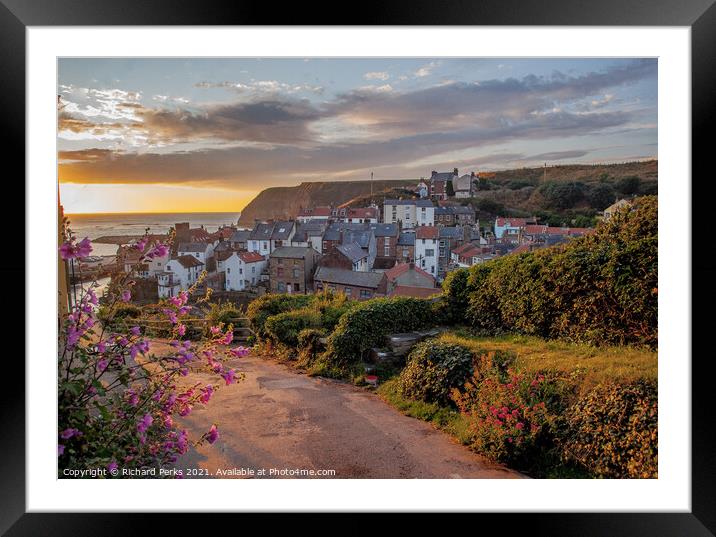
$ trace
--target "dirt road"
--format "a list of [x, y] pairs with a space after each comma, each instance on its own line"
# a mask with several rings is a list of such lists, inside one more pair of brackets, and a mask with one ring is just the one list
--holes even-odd
[[[247, 378], [237, 385], [223, 386], [205, 409], [198, 405], [183, 421], [194, 439], [216, 422], [219, 428], [221, 437], [215, 444], [193, 448], [179, 460], [177, 467], [207, 470], [211, 477], [262, 477], [258, 474], [240, 475], [245, 471], [265, 469], [266, 477], [311, 477], [303, 475], [271, 475], [272, 470], [334, 470], [334, 475], [312, 476], [340, 478], [520, 478], [520, 474], [492, 465], [426, 423], [403, 415], [370, 392], [344, 383], [302, 375], [287, 366], [252, 356], [235, 361]], [[208, 376], [192, 372], [185, 380], [194, 382], [211, 380]]]

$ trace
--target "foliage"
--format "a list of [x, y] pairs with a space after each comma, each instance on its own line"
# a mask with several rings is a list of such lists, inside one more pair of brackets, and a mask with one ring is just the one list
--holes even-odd
[[615, 189], [622, 194], [626, 195], [630, 195], [638, 193], [641, 183], [641, 179], [637, 176], [627, 176], [617, 181], [615, 185]]
[[469, 299], [467, 288], [468, 273], [467, 269], [458, 269], [448, 273], [442, 284], [443, 294], [440, 301], [436, 305], [436, 311], [441, 321], [447, 324], [458, 324], [463, 322]]
[[473, 436], [472, 447], [489, 458], [521, 468], [529, 468], [542, 452], [550, 450], [553, 445], [554, 425], [555, 418], [548, 405], [554, 389], [542, 374], [526, 375], [510, 369], [504, 372], [493, 368], [476, 371], [472, 379], [467, 382], [462, 390], [453, 389], [453, 398], [459, 409], [468, 418]]
[[406, 365], [399, 377], [399, 392], [403, 397], [444, 405], [450, 404], [451, 389], [462, 385], [471, 374], [473, 369], [473, 358], [469, 350], [461, 346], [432, 340], [428, 340], [417, 344], [410, 352]]
[[549, 181], [539, 186], [538, 191], [544, 199], [545, 207], [551, 209], [564, 210], [572, 207], [584, 199], [584, 194], [585, 188], [583, 183], [579, 182], [555, 182]]
[[[465, 318], [478, 330], [490, 333], [509, 331], [549, 338], [564, 338], [574, 341], [603, 345], [644, 345], [655, 348], [657, 343], [657, 201], [653, 196], [635, 199], [632, 211], [623, 211], [608, 221], [601, 223], [593, 234], [573, 239], [562, 245], [521, 254], [507, 256], [470, 268], [467, 280], [468, 305]], [[448, 288], [446, 299], [460, 304], [459, 295]]]
[[657, 387], [655, 382], [640, 380], [627, 385], [612, 383], [599, 386], [590, 392], [569, 409], [566, 416], [565, 434], [562, 445], [562, 456], [568, 462], [578, 463], [588, 469], [595, 476], [609, 478], [656, 478], [658, 471], [658, 437]]
[[[203, 369], [227, 385], [241, 379], [240, 374], [224, 365], [224, 358], [244, 356], [249, 351], [243, 347], [229, 348], [233, 333], [214, 330], [211, 338], [198, 345], [184, 339], [187, 327], [181, 322], [191, 309], [187, 304], [190, 292], [184, 292], [164, 303], [164, 313], [172, 327], [171, 350], [161, 357], [150, 352], [151, 343], [139, 326], [133, 326], [125, 333], [111, 331], [116, 312], [128, 312], [131, 308], [117, 306], [131, 300], [128, 276], [111, 285], [105, 308], [106, 322], [98, 323], [98, 298], [95, 293], [96, 282], [87, 287], [69, 313], [63, 318], [59, 339], [58, 364], [58, 462], [59, 477], [76, 476], [80, 470], [99, 469], [92, 477], [111, 477], [122, 475], [121, 470], [154, 468], [156, 477], [162, 475], [156, 470], [171, 466], [190, 446], [188, 434], [174, 423], [173, 416], [187, 416], [195, 405], [206, 405], [219, 385], [199, 383], [191, 386], [181, 385], [179, 379], [188, 374], [189, 366]], [[65, 241], [59, 249], [64, 261], [88, 255], [92, 245], [87, 238], [78, 243], [65, 223], [63, 230]], [[151, 243], [146, 236], [132, 246], [141, 252], [140, 262], [166, 255], [170, 245], [160, 242]], [[220, 435], [215, 424], [193, 444], [214, 443]]]
[[588, 196], [588, 200], [591, 207], [601, 211], [610, 206], [615, 200], [615, 193], [613, 188], [606, 184], [599, 184], [590, 189]]
[[377, 298], [360, 303], [341, 317], [333, 333], [329, 338], [325, 358], [329, 363], [340, 364], [347, 364], [359, 362], [366, 350], [383, 344], [384, 337], [389, 334], [423, 329], [433, 325], [435, 318], [431, 301], [409, 297], [395, 297], [391, 298]]
[[310, 304], [313, 299], [312, 295], [267, 294], [266, 294], [252, 301], [247, 308], [247, 316], [251, 324], [253, 330], [259, 339], [263, 339], [267, 337], [264, 326], [268, 317], [288, 311], [301, 308]]
[[237, 319], [243, 315], [241, 310], [237, 308], [230, 302], [224, 302], [222, 303], [210, 303], [204, 310], [205, 317], [212, 326], [221, 324], [226, 325], [232, 324]]
[[311, 307], [306, 307], [297, 310], [293, 310], [281, 313], [268, 317], [264, 326], [265, 333], [268, 340], [290, 347], [297, 347], [299, 333], [305, 329], [310, 328], [321, 328], [321, 315], [317, 310]]

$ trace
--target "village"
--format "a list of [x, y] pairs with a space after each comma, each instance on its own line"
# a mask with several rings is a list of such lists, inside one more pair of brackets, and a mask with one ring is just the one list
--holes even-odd
[[[460, 175], [455, 169], [451, 172], [433, 172], [428, 180], [422, 179], [413, 189], [414, 197], [409, 199], [384, 199], [381, 207], [374, 203], [367, 207], [321, 206], [303, 208], [291, 219], [257, 221], [250, 230], [226, 225], [211, 233], [202, 227], [190, 228], [189, 223], [175, 223], [172, 249], [163, 257], [157, 257], [146, 263], [140, 262], [140, 252], [131, 246], [138, 238], [108, 237], [119, 244], [114, 271], [131, 273], [146, 300], [167, 299], [196, 284], [228, 299], [272, 293], [306, 294], [326, 290], [338, 291], [357, 301], [386, 296], [427, 297], [440, 292], [439, 286], [449, 272], [495, 259], [561, 243], [592, 232], [593, 228], [557, 227], [539, 223], [536, 217], [499, 217], [482, 228], [472, 207], [460, 204], [459, 200], [474, 196], [476, 173]], [[629, 201], [620, 200], [603, 212], [604, 220]], [[82, 263], [86, 270], [96, 260], [84, 259]]]

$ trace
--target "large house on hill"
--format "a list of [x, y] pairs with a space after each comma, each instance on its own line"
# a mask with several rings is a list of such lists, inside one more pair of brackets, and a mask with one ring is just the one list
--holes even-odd
[[320, 254], [311, 247], [302, 247], [284, 246], [275, 249], [269, 256], [269, 268], [270, 290], [275, 293], [306, 294], [313, 287], [313, 274]]
[[452, 187], [453, 180], [459, 175], [456, 167], [452, 172], [442, 172], [432, 171], [430, 179], [430, 190], [429, 194], [432, 199], [444, 200], [448, 198], [449, 190], [447, 185], [448, 181]]
[[404, 229], [422, 226], [431, 226], [435, 225], [435, 208], [431, 200], [426, 199], [410, 200], [385, 199], [383, 206], [383, 222], [399, 224]]

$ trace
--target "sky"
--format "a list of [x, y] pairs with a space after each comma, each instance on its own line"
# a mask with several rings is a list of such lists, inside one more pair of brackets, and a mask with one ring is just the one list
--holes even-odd
[[58, 63], [58, 166], [61, 201], [67, 212], [180, 212], [239, 211], [263, 188], [295, 185], [307, 181], [368, 180], [372, 171], [376, 179], [420, 179], [435, 170], [485, 171], [529, 166], [626, 161], [657, 157], [657, 59], [573, 58], [189, 58], [61, 58]]

